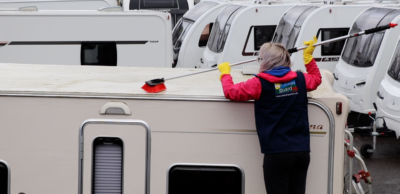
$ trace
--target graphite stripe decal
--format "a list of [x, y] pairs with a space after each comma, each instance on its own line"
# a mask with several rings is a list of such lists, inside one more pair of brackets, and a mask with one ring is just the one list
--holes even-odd
[[[109, 43], [114, 42], [117, 44], [145, 44], [150, 41], [13, 41], [8, 44], [10, 45], [79, 45], [83, 43], [91, 43], [95, 44], [102, 43]], [[6, 45], [6, 42], [0, 42], [0, 46], [2, 46]]]

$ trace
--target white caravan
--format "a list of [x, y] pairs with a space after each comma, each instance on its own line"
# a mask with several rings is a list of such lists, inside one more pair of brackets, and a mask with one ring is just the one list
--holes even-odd
[[[237, 62], [247, 60], [257, 55], [260, 47], [263, 43], [271, 41], [282, 43], [287, 48], [300, 47], [304, 46], [302, 41], [310, 40], [314, 35], [318, 36], [320, 41], [342, 36], [347, 35], [353, 20], [359, 13], [373, 5], [325, 5], [321, 6], [309, 4], [297, 5], [286, 11], [281, 18], [275, 18], [275, 23], [266, 24], [272, 30], [266, 31], [260, 31], [258, 37], [255, 31], [249, 30], [245, 28], [243, 23], [254, 20], [250, 19], [239, 22], [241, 15], [237, 15], [237, 20], [234, 21], [231, 28], [238, 29], [233, 31], [227, 36], [226, 41], [219, 41], [226, 44], [218, 49], [212, 47], [211, 40], [208, 46], [212, 49], [206, 49], [203, 55], [204, 67], [210, 67], [225, 61], [232, 62]], [[333, 71], [334, 67], [337, 62], [345, 41], [341, 41], [316, 48], [313, 55], [318, 63], [319, 67]], [[300, 69], [305, 70], [303, 62], [302, 52], [291, 54], [291, 59], [294, 63], [292, 69], [296, 70]], [[259, 65], [256, 63], [246, 65], [244, 72], [257, 73]], [[259, 37], [270, 37], [267, 39], [263, 39]], [[219, 45], [215, 40], [213, 45]]]
[[192, 9], [187, 12], [174, 28], [172, 34], [173, 54], [173, 58], [174, 62], [173, 67], [196, 67], [200, 60], [202, 54], [205, 49], [214, 21], [221, 9], [229, 4], [225, 1], [210, 1], [206, 0], [199, 3]]
[[[350, 109], [356, 112], [366, 114], [369, 112], [375, 112], [374, 103], [378, 90], [379, 86], [387, 71], [391, 58], [392, 54], [395, 49], [400, 31], [399, 26], [392, 29], [358, 37], [349, 39], [346, 44], [342, 54], [334, 72], [335, 79], [333, 86], [335, 90], [347, 96], [350, 101]], [[400, 9], [390, 8], [382, 8], [374, 7], [365, 11], [358, 16], [354, 23], [350, 33], [354, 33], [379, 26], [389, 24], [390, 22], [399, 23], [400, 19]]]
[[22, 7], [28, 7], [33, 6], [40, 10], [96, 10], [100, 8], [107, 7], [114, 7], [118, 6], [118, 2], [115, 0], [0, 0], [0, 9], [4, 10], [5, 9], [13, 10], [17, 10]]
[[[382, 126], [384, 122], [387, 127], [391, 130], [395, 131], [397, 139], [400, 135], [400, 81], [400, 39], [392, 39], [391, 41], [397, 45], [396, 49], [392, 51], [392, 56], [389, 63], [389, 67], [387, 70], [376, 94], [377, 96], [375, 101], [377, 108], [376, 116], [383, 119], [378, 119], [378, 123]], [[382, 56], [387, 54], [388, 53], [383, 53]], [[385, 42], [381, 45], [384, 46]]]
[[[349, 29], [358, 15], [365, 10], [374, 5], [372, 4], [365, 4], [361, 5], [330, 5], [322, 6], [314, 10], [309, 9], [295, 19], [289, 15], [285, 15], [280, 21], [274, 36], [273, 42], [279, 42], [286, 46], [287, 49], [304, 46], [303, 41], [311, 40], [313, 36], [317, 36], [319, 42], [349, 34]], [[336, 42], [319, 46], [315, 48], [313, 55], [320, 69], [325, 69], [333, 72], [338, 61], [346, 40], [342, 41]], [[291, 53], [291, 59], [293, 63], [292, 70], [305, 70], [303, 59], [303, 51]]]
[[[113, 68], [88, 66], [84, 67], [58, 65], [0, 64], [0, 113], [1, 117], [0, 160], [5, 161], [11, 170], [11, 193], [47, 193], [54, 190], [61, 194], [80, 193], [85, 194], [96, 193], [97, 189], [107, 190], [112, 189], [129, 193], [167, 193], [171, 194], [190, 193], [194, 190], [202, 189], [202, 194], [221, 189], [221, 193], [265, 193], [262, 170], [262, 159], [254, 119], [254, 101], [240, 102], [232, 102], [225, 99], [217, 71], [166, 81], [167, 90], [160, 93], [147, 93], [141, 88], [145, 81], [165, 76], [169, 77], [191, 73], [199, 70], [190, 69], [118, 67]], [[323, 80], [318, 89], [310, 93], [308, 103], [311, 144], [311, 161], [307, 178], [307, 194], [325, 193], [330, 194], [343, 193], [345, 172], [344, 161], [344, 131], [348, 110], [348, 99], [340, 93], [334, 93], [327, 72], [322, 72]], [[231, 70], [235, 82], [244, 81], [252, 77], [242, 75], [239, 69]], [[113, 176], [101, 175], [104, 171], [111, 172]], [[112, 164], [105, 162], [112, 159]], [[103, 185], [102, 178], [106, 181]]]
[[13, 63], [48, 64], [79, 65], [131, 66], [172, 67], [171, 30], [170, 13], [143, 10], [131, 11], [109, 11], [105, 10], [99, 11], [0, 11], [0, 62]]
[[200, 60], [199, 66], [202, 68], [216, 67], [217, 64], [227, 61], [228, 62], [237, 62], [247, 60], [253, 58], [262, 44], [271, 40], [276, 27], [282, 15], [289, 9], [295, 5], [291, 4], [269, 5], [248, 5], [232, 4], [225, 7], [219, 14], [214, 23], [207, 46]]
[[138, 10], [142, 9], [151, 10], [158, 10], [168, 12], [171, 14], [171, 20], [174, 26], [177, 22], [178, 22], [181, 17], [189, 10], [194, 7], [194, 1], [192, 0], [116, 0], [119, 1], [124, 10], [124, 11], [133, 10]]

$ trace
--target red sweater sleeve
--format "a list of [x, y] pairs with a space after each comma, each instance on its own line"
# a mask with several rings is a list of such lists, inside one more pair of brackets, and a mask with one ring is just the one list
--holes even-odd
[[259, 80], [259, 78], [255, 77], [248, 80], [244, 82], [242, 82], [235, 84], [233, 83], [232, 78], [230, 74], [226, 74], [222, 76], [221, 80], [224, 93], [225, 97], [230, 100], [234, 101], [238, 101], [257, 100], [259, 99], [261, 92], [261, 84]]
[[314, 59], [307, 65], [306, 66], [307, 73], [303, 73], [304, 75], [306, 84], [306, 88], [308, 92], [316, 89], [321, 84], [322, 80], [321, 76], [320, 71]]

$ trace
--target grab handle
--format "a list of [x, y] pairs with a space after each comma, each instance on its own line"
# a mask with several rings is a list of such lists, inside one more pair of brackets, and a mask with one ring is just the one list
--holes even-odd
[[379, 90], [377, 93], [377, 95], [380, 99], [384, 99], [383, 95], [382, 97]]

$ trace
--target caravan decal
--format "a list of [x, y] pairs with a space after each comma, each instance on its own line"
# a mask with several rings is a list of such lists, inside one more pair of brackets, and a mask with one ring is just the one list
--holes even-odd
[[339, 57], [326, 57], [322, 58], [314, 58], [316, 62], [332, 62], [339, 61]]

